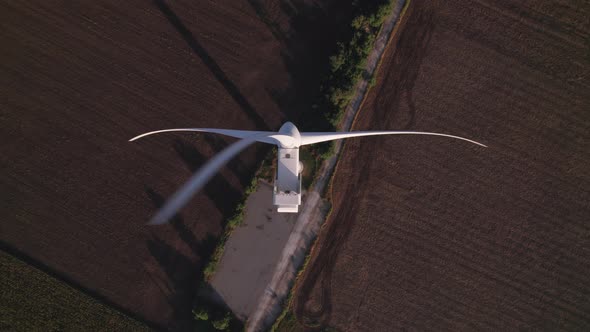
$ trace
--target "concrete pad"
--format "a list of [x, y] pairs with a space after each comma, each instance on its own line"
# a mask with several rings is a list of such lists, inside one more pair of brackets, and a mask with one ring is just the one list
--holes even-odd
[[245, 219], [243, 224], [235, 230], [226, 243], [225, 251], [211, 283], [213, 288], [239, 319], [246, 320], [250, 314], [257, 306], [259, 298], [269, 284], [284, 247], [296, 221], [297, 214], [277, 213], [276, 208], [272, 203], [272, 193], [273, 187], [268, 183], [260, 181], [256, 192], [250, 195], [246, 202]]

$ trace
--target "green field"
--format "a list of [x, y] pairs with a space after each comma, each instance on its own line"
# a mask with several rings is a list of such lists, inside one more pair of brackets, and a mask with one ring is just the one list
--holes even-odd
[[68, 330], [91, 331], [146, 331], [150, 330], [147, 326], [115, 310], [84, 293], [71, 287], [59, 280], [3, 251], [0, 251], [0, 330], [21, 331], [61, 331]]

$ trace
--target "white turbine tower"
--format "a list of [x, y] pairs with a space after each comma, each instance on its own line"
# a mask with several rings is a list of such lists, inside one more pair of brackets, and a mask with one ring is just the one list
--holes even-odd
[[412, 131], [365, 131], [343, 132], [300, 132], [293, 123], [287, 122], [281, 126], [278, 132], [260, 131], [249, 131], [209, 128], [184, 128], [160, 130], [142, 134], [131, 139], [133, 141], [149, 135], [166, 132], [186, 131], [214, 133], [242, 139], [234, 143], [212, 158], [179, 189], [154, 216], [149, 223], [158, 225], [165, 223], [175, 215], [209, 180], [218, 170], [237, 154], [253, 143], [260, 142], [278, 145], [277, 170], [274, 186], [273, 203], [278, 206], [278, 212], [296, 213], [301, 202], [301, 183], [299, 155], [299, 147], [305, 145], [334, 140], [355, 137], [379, 135], [419, 135], [442, 136], [466, 141], [484, 147], [488, 146], [463, 137], [439, 133]]

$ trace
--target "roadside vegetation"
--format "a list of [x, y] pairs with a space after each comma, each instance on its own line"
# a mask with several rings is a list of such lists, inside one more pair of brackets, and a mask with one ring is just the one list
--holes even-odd
[[0, 250], [0, 330], [13, 331], [61, 331], [68, 330], [91, 331], [104, 330], [117, 331], [150, 331], [151, 329], [142, 323], [127, 316], [105, 304], [44, 272], [28, 264], [6, 252]]
[[[390, 14], [398, 0], [382, 0], [373, 2], [365, 1], [356, 1], [355, 16], [351, 24], [347, 40], [338, 42], [336, 53], [330, 57], [329, 67], [323, 80], [319, 93], [313, 106], [308, 110], [304, 112], [299, 122], [302, 130], [309, 131], [336, 131], [343, 115], [354, 94], [356, 86], [361, 79], [369, 79], [371, 83], [375, 81], [365, 70], [367, 58], [372, 49], [376, 38], [386, 17]], [[310, 153], [319, 159], [326, 159], [334, 155], [334, 142], [328, 142], [314, 145], [308, 147]]]
[[[318, 100], [312, 109], [304, 114], [302, 125], [303, 130], [310, 131], [332, 131], [337, 130], [347, 107], [354, 96], [356, 86], [361, 79], [368, 79], [370, 87], [376, 84], [375, 76], [369, 76], [365, 69], [367, 58], [373, 48], [375, 40], [386, 18], [392, 11], [398, 0], [385, 0], [369, 4], [357, 4], [357, 14], [351, 24], [351, 30], [350, 39], [338, 43], [337, 53], [330, 58], [330, 70], [322, 86]], [[307, 330], [298, 321], [293, 311], [293, 294], [296, 287], [292, 287], [283, 310], [271, 328], [271, 332], [295, 332]], [[315, 159], [314, 170], [321, 161], [330, 157], [334, 154], [334, 143], [330, 142], [303, 147], [308, 158]], [[315, 243], [300, 269], [294, 284], [295, 286], [303, 274], [309, 262]], [[331, 327], [325, 327], [319, 331], [331, 331]], [[330, 215], [331, 209], [326, 217]]]
[[[384, 0], [375, 2], [367, 2], [357, 1], [355, 5], [355, 14], [350, 27], [348, 39], [338, 43], [336, 53], [331, 58], [316, 101], [310, 109], [303, 112], [298, 122], [302, 131], [333, 131], [337, 129], [346, 108], [354, 95], [354, 88], [361, 79], [370, 78], [365, 70], [366, 59], [373, 48], [374, 41], [385, 19], [391, 12], [397, 0]], [[255, 191], [259, 180], [273, 181], [275, 165], [276, 149], [273, 149], [261, 164], [231, 218], [227, 221], [224, 232], [203, 272], [204, 287], [213, 277], [224, 252], [225, 245], [232, 232], [243, 222], [245, 203], [250, 194]], [[241, 326], [236, 325], [237, 319], [229, 312], [212, 304], [204, 305], [202, 301], [193, 311], [198, 328], [204, 330], [239, 330]], [[331, 142], [301, 147], [300, 158], [304, 165], [302, 185], [306, 190], [312, 185], [317, 169], [323, 160], [333, 156], [335, 146]], [[285, 309], [272, 327], [272, 331], [302, 331], [290, 309], [292, 297], [291, 293], [285, 303]], [[304, 270], [309, 260], [309, 255], [299, 273], [298, 278]]]
[[232, 313], [223, 308], [207, 306], [201, 306], [193, 309], [193, 313], [195, 321], [195, 331], [213, 332], [220, 331], [243, 331], [243, 324], [236, 319]]
[[[294, 294], [296, 290], [295, 285], [297, 285], [301, 279], [311, 259], [317, 238], [305, 258], [304, 262], [300, 268], [289, 292], [289, 294], [283, 305], [283, 310], [277, 318], [271, 328], [270, 332], [281, 332], [288, 331], [293, 332], [306, 331], [306, 327], [302, 326], [297, 319], [293, 310], [293, 302]], [[331, 215], [332, 211], [331, 206], [326, 215], [326, 220]], [[321, 331], [331, 331], [331, 328], [327, 327], [318, 330]]]
[[226, 221], [224, 232], [219, 239], [214, 251], [203, 272], [204, 280], [210, 282], [216, 271], [218, 264], [224, 254], [225, 244], [235, 229], [242, 224], [244, 216], [246, 201], [250, 194], [256, 191], [257, 185], [260, 178], [258, 174], [254, 177], [249, 185], [245, 190], [243, 198], [236, 207], [232, 217]]
[[320, 164], [320, 160], [314, 157], [308, 146], [304, 146], [300, 148], [299, 155], [300, 160], [303, 164], [303, 169], [301, 174], [302, 180], [302, 188], [307, 189], [312, 185], [316, 171]]
[[[291, 286], [291, 289], [287, 298], [285, 301], [283, 310], [271, 328], [271, 332], [280, 332], [289, 331], [293, 332], [298, 331], [303, 331], [305, 330], [298, 322], [292, 310], [292, 305], [295, 288]], [[296, 285], [298, 281], [301, 277], [307, 266], [311, 258], [311, 249], [310, 252], [306, 257], [303, 264], [300, 268], [298, 272], [297, 276], [293, 284]]]

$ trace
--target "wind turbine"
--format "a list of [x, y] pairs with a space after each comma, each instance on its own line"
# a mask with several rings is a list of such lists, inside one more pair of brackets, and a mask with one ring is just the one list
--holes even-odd
[[149, 223], [155, 225], [164, 224], [176, 214], [209, 180], [218, 170], [237, 154], [253, 143], [260, 142], [278, 145], [278, 161], [273, 193], [273, 202], [277, 207], [277, 212], [290, 213], [298, 213], [298, 207], [301, 203], [301, 175], [302, 165], [299, 160], [299, 146], [346, 138], [379, 135], [424, 135], [448, 137], [469, 142], [484, 147], [488, 146], [472, 140], [457, 136], [439, 133], [412, 131], [365, 131], [343, 132], [300, 132], [292, 122], [285, 122], [277, 132], [263, 131], [249, 131], [211, 128], [182, 128], [161, 130], [144, 133], [131, 139], [133, 141], [149, 135], [167, 132], [179, 132], [184, 131], [214, 133], [242, 139], [234, 143], [212, 158], [181, 187], [164, 205], [154, 216]]

